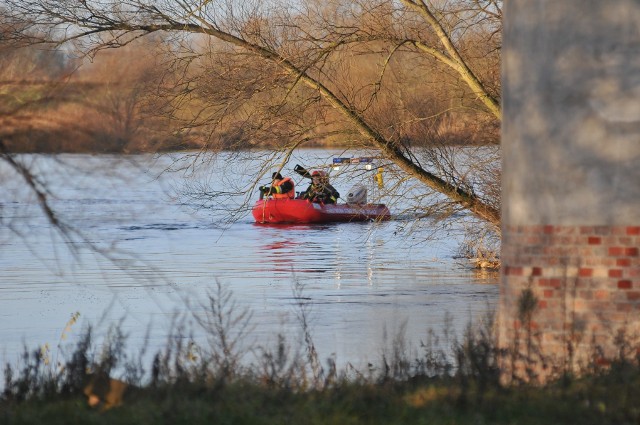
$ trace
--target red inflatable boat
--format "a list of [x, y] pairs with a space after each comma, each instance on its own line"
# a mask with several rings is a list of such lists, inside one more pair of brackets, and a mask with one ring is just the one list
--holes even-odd
[[299, 199], [262, 199], [257, 201], [252, 210], [253, 216], [258, 223], [313, 223], [346, 222], [377, 220], [387, 220], [391, 217], [389, 209], [383, 204], [327, 204], [313, 203], [307, 200]]

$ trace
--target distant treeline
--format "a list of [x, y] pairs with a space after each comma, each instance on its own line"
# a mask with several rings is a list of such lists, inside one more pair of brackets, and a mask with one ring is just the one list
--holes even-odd
[[[348, 132], [348, 126], [335, 111], [295, 104], [296, 94], [279, 85], [277, 70], [264, 69], [274, 74], [265, 89], [265, 76], [256, 77], [249, 68], [239, 74], [247, 98], [229, 81], [220, 78], [225, 72], [221, 63], [207, 62], [201, 56], [197, 77], [192, 77], [193, 62], [181, 68], [177, 59], [168, 56], [168, 44], [160, 38], [149, 38], [122, 48], [102, 51], [93, 58], [78, 59], [61, 50], [43, 50], [28, 46], [16, 46], [0, 42], [0, 138], [10, 152], [71, 152], [134, 153], [189, 149], [247, 149], [259, 147], [279, 147], [304, 140], [304, 146], [331, 146], [353, 144], [359, 135]], [[495, 143], [499, 136], [499, 122], [465, 105], [461, 95], [459, 105], [452, 104], [455, 92], [461, 90], [459, 85], [447, 85], [446, 74], [427, 80], [417, 77], [411, 68], [416, 66], [415, 61], [406, 61], [406, 72], [391, 83], [400, 92], [410, 94], [414, 110], [422, 110], [423, 117], [401, 119], [415, 124], [403, 125], [401, 143], [417, 146], [434, 142], [449, 144], [476, 144]], [[372, 61], [380, 60], [374, 56], [360, 58], [352, 64], [354, 77], [365, 80]], [[274, 108], [263, 106], [279, 97], [291, 102], [273, 113]], [[389, 99], [388, 111], [384, 110], [385, 101], [378, 99], [380, 117], [389, 118], [394, 107]], [[211, 77], [202, 67], [211, 67]], [[234, 78], [238, 79], [237, 65]]]

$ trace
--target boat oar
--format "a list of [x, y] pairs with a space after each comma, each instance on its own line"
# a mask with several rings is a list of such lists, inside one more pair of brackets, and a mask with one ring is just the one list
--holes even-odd
[[299, 174], [303, 177], [311, 179], [312, 177], [311, 173], [305, 168], [297, 164], [296, 165], [294, 168], [294, 171]]

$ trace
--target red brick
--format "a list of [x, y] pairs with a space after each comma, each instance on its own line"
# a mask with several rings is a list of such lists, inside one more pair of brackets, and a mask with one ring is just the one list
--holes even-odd
[[632, 306], [630, 303], [626, 302], [622, 303], [620, 303], [616, 304], [616, 310], [620, 312], [631, 312], [632, 310]]
[[550, 286], [550, 281], [551, 280], [542, 278], [537, 281], [538, 282], [538, 286], [543, 287]]
[[543, 228], [543, 233], [546, 234], [550, 234], [554, 233], [554, 226], [550, 225], [545, 225]]
[[609, 299], [609, 292], [605, 290], [596, 290], [594, 293], [595, 298], [598, 300], [605, 300]]
[[637, 256], [639, 255], [639, 251], [638, 247], [631, 247], [625, 249], [625, 255], [628, 256]]
[[516, 276], [521, 276], [523, 275], [523, 271], [522, 267], [518, 267], [508, 266], [505, 269], [505, 275]]
[[551, 243], [554, 243], [560, 245], [574, 245], [576, 244], [576, 240], [571, 236], [565, 235], [558, 235], [560, 236], [556, 236], [552, 237]]
[[594, 234], [594, 228], [589, 226], [582, 226], [578, 229], [580, 229], [580, 233], [584, 235], [589, 234]]
[[[583, 303], [585, 299], [586, 300], [591, 300], [593, 297], [593, 291], [589, 290], [583, 290], [585, 291], [580, 291], [578, 292], [578, 296], [577, 298], [582, 300], [579, 302]], [[576, 302], [574, 299], [574, 303]]]
[[545, 258], [545, 264], [549, 266], [556, 266], [560, 264], [560, 259], [557, 257], [548, 257], [550, 258]]
[[636, 301], [640, 300], [640, 292], [638, 291], [631, 291], [627, 292], [627, 299], [630, 301]]
[[629, 280], [622, 280], [618, 281], [617, 287], [620, 289], [630, 289], [632, 286], [632, 282]]
[[543, 309], [547, 308], [548, 304], [547, 305], [547, 301], [542, 300], [538, 302], [538, 308]]
[[617, 240], [620, 245], [628, 246], [633, 245], [633, 242], [634, 238], [628, 237], [624, 236], [626, 237], [618, 237]]
[[609, 247], [609, 248], [608, 252], [610, 256], [621, 256], [625, 255], [625, 249], [622, 247]]
[[543, 292], [543, 296], [546, 298], [550, 298], [553, 297], [554, 291], [552, 290], [544, 290]]
[[619, 267], [630, 267], [631, 265], [631, 260], [628, 258], [618, 258], [616, 261], [616, 265]]
[[629, 226], [631, 227], [627, 227], [626, 232], [627, 235], [640, 235], [640, 226]]
[[593, 269], [589, 268], [580, 268], [579, 271], [579, 277], [591, 277], [593, 274]]
[[615, 234], [617, 228], [613, 228], [609, 226], [597, 226], [595, 227], [594, 228], [594, 234], [599, 235], [606, 235]]
[[542, 274], [542, 268], [538, 267], [533, 267], [531, 276], [541, 276]]
[[589, 238], [588, 236], [588, 244], [593, 245], [599, 245], [603, 242], [602, 241], [601, 237], [594, 236], [590, 236]]
[[628, 277], [633, 278], [640, 278], [640, 268], [636, 267], [634, 267], [626, 270]]
[[525, 238], [523, 238], [522, 242], [528, 246], [533, 245], [531, 246], [536, 246], [542, 244], [544, 240], [541, 236], [537, 235], [533, 235]]
[[556, 278], [554, 279], [550, 279], [549, 282], [550, 286], [551, 286], [556, 289], [559, 289], [562, 285], [562, 279], [558, 279]]
[[538, 257], [543, 255], [546, 245], [544, 244], [537, 244], [535, 245], [526, 245], [526, 249], [525, 247], [524, 252], [534, 256]]
[[584, 265], [601, 265], [603, 260], [602, 255], [604, 248], [594, 248], [593, 246], [589, 246], [585, 245], [585, 246], [581, 247], [579, 253], [579, 257], [584, 259]]
[[621, 278], [623, 274], [621, 269], [613, 269], [611, 270], [609, 270], [608, 275], [609, 277], [614, 278]]

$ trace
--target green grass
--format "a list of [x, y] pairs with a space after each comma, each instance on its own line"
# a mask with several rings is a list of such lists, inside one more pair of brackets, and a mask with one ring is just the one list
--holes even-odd
[[540, 388], [529, 387], [493, 389], [480, 397], [474, 390], [460, 388], [455, 382], [448, 383], [437, 380], [429, 383], [343, 384], [335, 388], [302, 392], [268, 389], [254, 383], [238, 383], [214, 390], [189, 385], [159, 390], [147, 389], [122, 406], [103, 412], [89, 408], [84, 398], [78, 395], [51, 397], [45, 400], [30, 400], [17, 403], [5, 401], [0, 404], [0, 423], [7, 424], [154, 424], [196, 425], [201, 424], [372, 424], [635, 424], [640, 418], [636, 391], [640, 389], [637, 370], [635, 370], [632, 384], [628, 385], [610, 375], [585, 378], [574, 382]]

